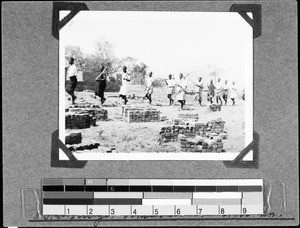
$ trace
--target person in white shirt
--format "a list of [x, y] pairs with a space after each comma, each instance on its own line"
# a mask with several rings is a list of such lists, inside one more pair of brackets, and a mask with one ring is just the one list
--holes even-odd
[[222, 104], [221, 96], [222, 90], [222, 86], [220, 81], [222, 80], [219, 78], [218, 79], [218, 80], [215, 86], [216, 92], [216, 103], [218, 104], [220, 100], [221, 106]]
[[233, 83], [231, 87], [231, 92], [230, 97], [233, 103], [233, 107], [235, 104], [235, 100], [237, 96], [237, 89], [235, 85], [235, 84], [234, 80]]
[[119, 92], [119, 97], [120, 97], [124, 100], [124, 104], [126, 105], [128, 101], [127, 97], [129, 90], [130, 79], [130, 75], [127, 72], [127, 67], [125, 66], [123, 66], [122, 83], [122, 85]]
[[202, 77], [199, 77], [199, 80], [195, 85], [199, 88], [198, 95], [199, 96], [198, 99], [200, 106], [202, 106], [202, 92], [204, 88], [204, 85], [202, 81]]
[[227, 104], [228, 95], [229, 91], [229, 87], [227, 83], [227, 80], [225, 80], [225, 84], [223, 86], [223, 99], [225, 103], [226, 106]]
[[174, 103], [174, 99], [173, 101], [172, 96], [175, 92], [175, 85], [176, 83], [174, 79], [173, 79], [171, 74], [169, 74], [169, 79], [165, 79], [165, 83], [166, 83], [168, 87], [167, 96], [170, 102], [170, 106], [171, 105]]
[[186, 97], [187, 83], [181, 72], [179, 76], [179, 81], [177, 83], [177, 99], [178, 101], [181, 105], [181, 109], [183, 109], [184, 104], [185, 106]]
[[148, 77], [146, 81], [146, 87], [145, 91], [146, 93], [145, 98], [147, 98], [148, 99], [150, 104], [152, 103], [152, 98], [151, 96], [153, 92], [153, 76], [152, 78], [153, 73], [151, 72], [150, 72]]
[[66, 92], [71, 96], [72, 100], [72, 104], [75, 104], [75, 99], [77, 98], [74, 93], [75, 89], [77, 85], [77, 68], [74, 63], [75, 59], [71, 57], [69, 61], [70, 66], [69, 67], [67, 73], [67, 78], [69, 81], [69, 82], [66, 87]]

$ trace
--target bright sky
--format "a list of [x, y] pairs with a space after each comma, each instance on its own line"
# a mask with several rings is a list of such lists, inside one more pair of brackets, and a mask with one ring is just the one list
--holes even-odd
[[232, 12], [150, 12], [117, 11], [80, 11], [60, 32], [60, 39], [63, 39], [66, 45], [73, 45], [80, 46], [84, 52], [92, 53], [94, 49], [94, 43], [100, 36], [113, 44], [115, 56], [121, 58], [129, 56], [136, 58], [143, 62], [149, 66], [149, 71], [154, 71], [154, 77], [161, 77], [166, 78], [169, 73], [177, 75], [181, 72], [186, 73], [190, 73], [191, 78], [202, 76], [205, 82], [209, 80], [204, 69], [209, 65], [214, 65], [218, 68], [222, 68], [225, 72], [219, 75], [223, 79], [227, 79], [229, 82], [236, 81], [237, 87], [241, 89], [245, 87], [244, 82], [244, 78], [247, 73], [246, 65], [252, 60], [252, 53], [249, 59], [249, 48], [252, 52], [252, 28], [238, 13]]

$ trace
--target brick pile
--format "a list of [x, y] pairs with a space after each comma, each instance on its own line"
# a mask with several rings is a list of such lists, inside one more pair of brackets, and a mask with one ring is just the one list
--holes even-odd
[[160, 138], [162, 142], [168, 142], [177, 141], [178, 139], [178, 135], [180, 134], [184, 135], [189, 138], [192, 138], [196, 136], [207, 137], [221, 136], [219, 137], [222, 139], [227, 139], [227, 134], [224, 129], [225, 123], [226, 122], [221, 119], [213, 120], [206, 123], [194, 121], [190, 121], [179, 119], [175, 119], [171, 125], [162, 127], [160, 133]]
[[178, 118], [183, 119], [198, 119], [199, 118], [199, 114], [197, 113], [178, 113]]
[[78, 151], [89, 150], [96, 149], [101, 145], [98, 143], [91, 143], [93, 144], [83, 145], [79, 145], [68, 147], [68, 148], [71, 152]]
[[224, 131], [225, 121], [224, 121], [221, 119], [215, 119], [217, 120], [212, 120], [207, 123], [207, 131], [219, 134], [219, 133], [223, 133]]
[[89, 114], [82, 114], [70, 113], [65, 115], [65, 128], [68, 129], [79, 129], [90, 128], [91, 125], [95, 126], [96, 124], [96, 118]]
[[81, 105], [83, 106], [73, 105], [75, 106], [70, 106], [69, 109], [70, 112], [75, 112], [81, 114], [89, 114], [96, 118], [96, 120], [107, 120], [108, 118], [108, 111], [105, 109], [104, 109], [97, 105]]
[[122, 106], [122, 116], [125, 121], [129, 123], [136, 122], [157, 122], [161, 121], [160, 115], [160, 111], [150, 107], [142, 107], [126, 106]]
[[196, 136], [193, 138], [189, 138], [184, 135], [180, 134], [179, 133], [178, 138], [180, 142], [181, 151], [184, 152], [204, 152], [202, 153], [211, 152], [219, 153], [221, 152], [225, 152], [225, 149], [223, 149], [223, 143], [221, 138], [219, 137], [215, 138], [217, 139], [204, 138], [200, 136]]
[[221, 111], [221, 104], [212, 104], [209, 106], [209, 110], [212, 112]]
[[82, 134], [80, 133], [72, 133], [68, 135], [65, 138], [65, 144], [71, 144], [69, 145], [76, 144], [80, 144], [82, 141]]
[[131, 110], [130, 112], [129, 110], [126, 120], [128, 123], [137, 122], [156, 122], [160, 121], [160, 112], [156, 110], [136, 110], [138, 111]]

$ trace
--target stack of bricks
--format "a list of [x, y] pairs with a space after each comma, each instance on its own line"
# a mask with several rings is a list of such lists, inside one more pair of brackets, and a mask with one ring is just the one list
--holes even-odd
[[70, 106], [69, 111], [74, 112], [81, 114], [89, 114], [96, 118], [96, 120], [107, 120], [108, 116], [108, 111], [105, 109], [104, 109], [97, 105], [85, 105], [81, 106], [75, 105], [74, 106]]
[[219, 119], [213, 120], [208, 122], [207, 124], [208, 128], [207, 126], [207, 131], [217, 133], [217, 134], [225, 132], [224, 131], [225, 121], [223, 121], [220, 117]]
[[82, 141], [82, 134], [80, 133], [72, 133], [68, 135], [65, 138], [65, 144], [71, 144], [69, 145], [76, 144], [80, 144]]
[[193, 137], [197, 135], [205, 136], [205, 133], [206, 125], [205, 125], [201, 123], [197, 123], [194, 125], [189, 125], [189, 123], [183, 124], [180, 125], [175, 123], [175, 125], [162, 127], [160, 132], [160, 136], [163, 141], [164, 142], [177, 141], [177, 136], [180, 134], [184, 135], [188, 137]]
[[155, 110], [155, 109], [144, 106], [134, 106], [124, 105], [120, 108], [122, 108], [122, 115], [125, 119], [128, 115], [128, 112], [131, 111], [147, 110]]
[[200, 136], [196, 136], [193, 138], [188, 138], [184, 135], [180, 134], [179, 133], [178, 138], [180, 142], [181, 151], [184, 152], [201, 152], [205, 153], [210, 152], [220, 153], [221, 152], [225, 152], [225, 150], [223, 148], [223, 143], [221, 139], [222, 138], [212, 139], [204, 138]]
[[227, 139], [227, 135], [224, 131], [224, 128], [225, 122], [220, 119], [210, 121], [206, 123], [199, 122], [193, 121], [188, 121], [180, 119], [175, 119], [174, 121], [173, 119], [173, 124], [169, 126], [162, 127], [160, 133], [160, 139], [164, 142], [177, 141], [177, 137], [179, 133], [180, 134], [187, 136], [186, 137], [192, 138], [196, 136], [207, 137], [220, 136], [221, 139]]
[[128, 123], [137, 122], [156, 122], [160, 121], [160, 112], [156, 110], [136, 110], [138, 111], [131, 110], [130, 112], [129, 110], [126, 120]]
[[157, 111], [156, 109], [144, 107], [138, 107], [126, 106], [122, 106], [122, 113], [123, 119], [127, 121], [128, 123], [137, 122], [156, 122], [161, 121], [160, 116], [160, 111]]
[[199, 118], [199, 114], [197, 113], [178, 113], [178, 118], [183, 119], [198, 119]]
[[68, 147], [69, 150], [73, 152], [76, 151], [80, 151], [89, 150], [96, 149], [101, 145], [98, 143], [91, 143], [93, 144], [84, 145], [74, 146]]
[[94, 126], [96, 123], [96, 119], [92, 116], [88, 114], [79, 114], [71, 113], [65, 115], [65, 128], [68, 129], [79, 129], [90, 128], [91, 124], [92, 125]]
[[160, 134], [160, 138], [164, 141], [162, 142], [172, 142], [177, 141], [177, 140], [179, 133], [179, 126], [165, 126], [167, 127], [162, 127]]
[[212, 112], [219, 111], [221, 111], [221, 104], [212, 104], [209, 106], [209, 110]]

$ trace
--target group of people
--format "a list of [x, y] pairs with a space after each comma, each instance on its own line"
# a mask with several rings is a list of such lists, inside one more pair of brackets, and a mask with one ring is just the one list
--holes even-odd
[[[221, 79], [219, 77], [215, 86], [212, 79], [209, 84], [207, 84], [208, 93], [207, 94], [207, 99], [212, 105], [213, 101], [213, 98], [216, 97], [216, 103], [222, 105], [222, 97], [223, 99], [226, 106], [227, 104], [229, 93], [234, 106], [235, 104], [235, 100], [237, 96], [237, 89], [233, 80], [232, 85], [230, 88], [226, 79], [223, 86], [221, 83]], [[181, 104], [181, 108], [183, 108], [186, 102], [185, 98], [187, 89], [187, 82], [185, 78], [181, 72], [177, 83], [171, 74], [170, 74], [168, 79], [165, 81], [168, 87], [168, 92], [167, 96], [171, 106], [174, 102], [174, 99], [171, 97], [176, 93], [178, 102]], [[202, 107], [203, 91], [205, 87], [201, 77], [199, 77], [198, 83], [194, 83], [197, 88], [198, 86], [198, 102]]]
[[[234, 80], [230, 88], [228, 84], [226, 79], [223, 86], [221, 83], [221, 79], [219, 77], [215, 86], [212, 79], [209, 84], [207, 84], [208, 91], [207, 96], [207, 100], [213, 104], [213, 98], [216, 97], [216, 103], [222, 105], [222, 98], [226, 106], [228, 99], [229, 93], [234, 106], [237, 95], [237, 91]], [[167, 96], [169, 100], [170, 105], [174, 104], [174, 99], [171, 97], [176, 94], [176, 99], [180, 104], [182, 110], [186, 102], [186, 96], [188, 84], [185, 76], [181, 72], [179, 75], [179, 80], [174, 79], [173, 75], [169, 74], [167, 79], [164, 80], [168, 88], [167, 92]], [[74, 105], [76, 97], [74, 93], [77, 83], [77, 69], [74, 63], [74, 58], [70, 58], [69, 62], [70, 66], [67, 72], [67, 77], [69, 78], [69, 82], [66, 87], [66, 92], [72, 97], [72, 102]], [[103, 106], [106, 99], [104, 96], [106, 85], [107, 78], [106, 67], [102, 66], [100, 68], [100, 73], [95, 79], [95, 95], [99, 97]], [[123, 99], [125, 106], [128, 102], [129, 86], [131, 78], [127, 71], [127, 67], [123, 65], [122, 72], [122, 84], [119, 93], [119, 97]], [[153, 73], [151, 71], [145, 81], [145, 94], [144, 99], [148, 99], [150, 104], [152, 103], [152, 98], [154, 83], [153, 77]], [[201, 76], [196, 84], [194, 85], [198, 87], [198, 100], [201, 107], [202, 105], [202, 97], [203, 91], [205, 87]]]
[[[237, 89], [235, 83], [235, 81], [233, 81], [231, 86], [228, 85], [228, 81], [226, 80], [225, 79], [223, 86], [219, 77], [217, 81], [217, 82], [214, 86], [213, 80], [210, 81], [210, 84], [207, 85], [208, 89], [207, 100], [211, 102], [211, 104], [213, 103], [213, 99], [216, 95], [216, 103], [219, 104], [219, 101], [222, 106], [222, 97], [226, 105], [227, 105], [228, 97], [230, 92], [230, 98], [232, 101], [232, 105], [235, 105], [235, 100], [237, 97]], [[201, 78], [198, 80], [201, 81]], [[199, 91], [199, 95], [200, 97], [200, 93]]]

